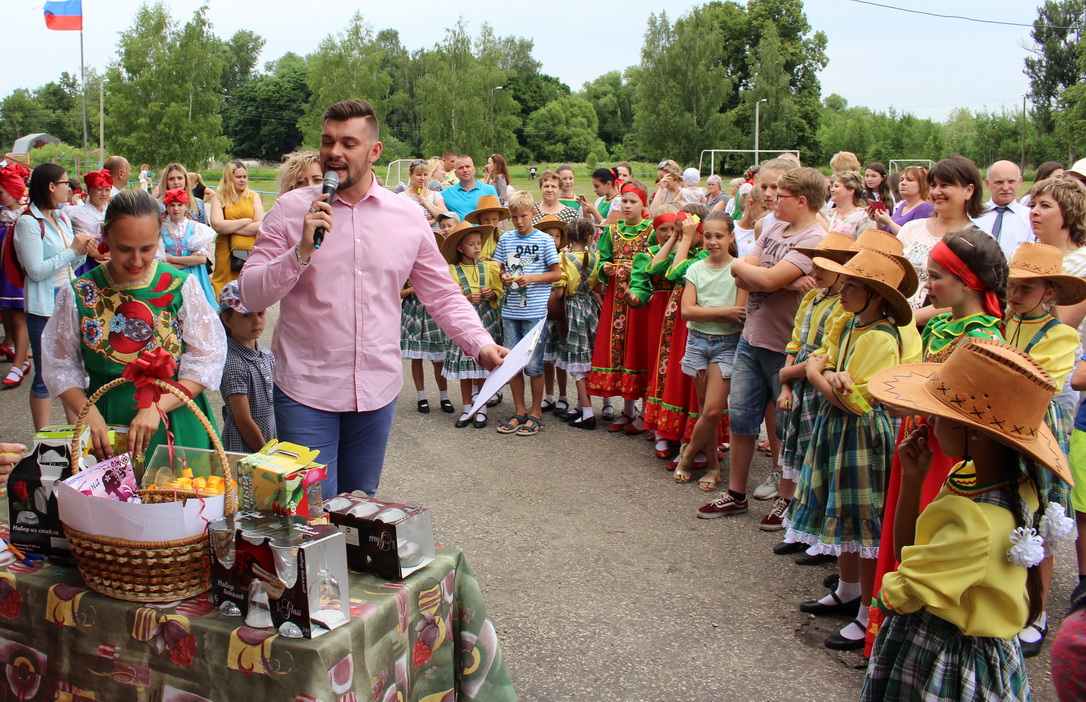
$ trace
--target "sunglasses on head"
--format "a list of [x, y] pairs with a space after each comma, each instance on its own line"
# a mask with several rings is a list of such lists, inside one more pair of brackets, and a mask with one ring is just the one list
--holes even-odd
[[666, 169], [669, 165], [667, 161], [662, 161], [657, 165], [658, 169]]

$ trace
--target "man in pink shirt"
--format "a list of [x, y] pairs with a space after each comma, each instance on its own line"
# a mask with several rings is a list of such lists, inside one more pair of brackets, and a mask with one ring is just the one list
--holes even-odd
[[[250, 309], [264, 309], [280, 301], [280, 317], [274, 333], [276, 422], [280, 439], [320, 450], [319, 460], [329, 466], [324, 495], [360, 489], [370, 496], [376, 494], [397, 398], [403, 382], [399, 341], [401, 322], [400, 289], [409, 277], [419, 298], [452, 340], [487, 369], [500, 364], [508, 350], [496, 345], [482, 325], [473, 307], [454, 283], [420, 207], [378, 186], [371, 167], [383, 151], [373, 107], [363, 100], [345, 100], [326, 110], [320, 150], [322, 172], [337, 171], [340, 187], [328, 203], [317, 186], [300, 188], [280, 196], [262, 223], [255, 246], [239, 278], [242, 303]], [[320, 250], [314, 247], [314, 230], [322, 226], [327, 232]]]

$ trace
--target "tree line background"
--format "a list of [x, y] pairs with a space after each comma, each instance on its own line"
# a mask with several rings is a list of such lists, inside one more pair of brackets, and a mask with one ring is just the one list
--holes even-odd
[[[747, 3], [710, 1], [673, 20], [665, 12], [648, 16], [639, 64], [602, 75], [576, 90], [542, 71], [529, 38], [497, 35], [485, 22], [474, 37], [461, 19], [434, 47], [412, 50], [403, 45], [395, 29], [376, 30], [357, 13], [342, 32], [329, 35], [305, 57], [291, 52], [258, 66], [264, 39], [245, 29], [224, 40], [215, 34], [203, 6], [183, 25], [159, 2], [143, 4], [118, 42], [115, 59], [102, 76], [89, 69], [85, 86], [69, 73], [33, 90], [19, 89], [0, 100], [0, 144], [30, 133], [48, 132], [66, 143], [42, 150], [37, 159], [83, 155], [73, 145], [82, 143], [81, 90], [87, 98], [91, 144], [98, 144], [98, 92], [104, 79], [106, 151], [157, 167], [176, 160], [196, 169], [231, 156], [276, 162], [287, 151], [318, 145], [322, 110], [337, 100], [356, 96], [371, 99], [382, 122], [383, 162], [456, 150], [481, 158], [498, 151], [512, 163], [605, 163], [672, 158], [684, 164], [695, 163], [704, 148], [751, 148], [755, 105], [761, 99], [761, 145], [767, 150], [798, 148], [808, 163], [824, 164], [837, 150], [853, 150], [865, 160], [941, 158], [959, 152], [983, 166], [998, 159], [1020, 160], [1024, 135], [1027, 168], [1048, 160], [1074, 161], [1086, 143], [1086, 0], [1047, 0], [1038, 10], [1025, 67], [1031, 86], [1028, 112], [955, 109], [943, 123], [892, 109], [879, 111], [848, 103], [838, 94], [823, 96], [817, 73], [827, 65], [826, 36], [809, 25], [801, 0], [751, 0]], [[728, 158], [718, 170], [739, 173], [751, 159]]]

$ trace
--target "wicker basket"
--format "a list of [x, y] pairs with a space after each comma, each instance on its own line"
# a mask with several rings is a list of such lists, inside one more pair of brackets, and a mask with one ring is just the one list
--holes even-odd
[[[206, 534], [181, 540], [158, 542], [138, 542], [84, 533], [64, 525], [65, 533], [79, 570], [88, 587], [101, 594], [117, 599], [136, 602], [166, 602], [190, 598], [207, 591], [210, 586], [209, 570], [210, 554]], [[207, 418], [189, 397], [171, 385], [158, 379], [151, 381], [161, 389], [174, 395], [192, 411], [209, 435], [222, 467], [226, 491], [224, 505], [225, 515], [233, 514], [236, 508], [236, 497], [229, 462], [219, 438]], [[82, 455], [79, 438], [90, 410], [105, 392], [130, 381], [125, 378], [118, 378], [102, 386], [91, 396], [79, 415], [74, 431], [71, 463], [73, 475], [80, 471], [79, 459]], [[198, 491], [159, 489], [139, 490], [142, 501], [149, 504], [164, 503], [202, 497]]]

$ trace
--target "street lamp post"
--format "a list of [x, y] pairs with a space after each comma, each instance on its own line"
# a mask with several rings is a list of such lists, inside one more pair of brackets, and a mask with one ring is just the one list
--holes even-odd
[[488, 122], [489, 146], [489, 153], [494, 153], [494, 109], [495, 91], [502, 90], [504, 86], [495, 86], [489, 90], [489, 118]]
[[755, 164], [760, 164], [760, 111], [760, 104], [768, 101], [764, 98], [759, 100], [755, 104], [755, 133], [754, 138]]

